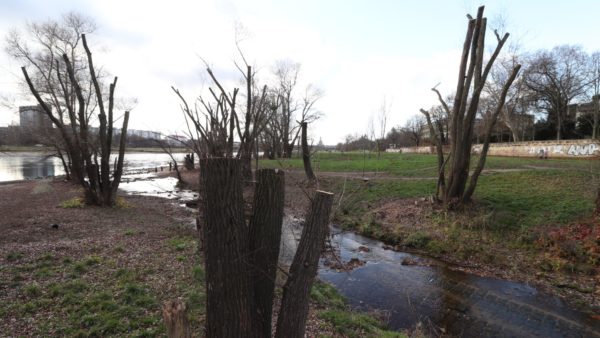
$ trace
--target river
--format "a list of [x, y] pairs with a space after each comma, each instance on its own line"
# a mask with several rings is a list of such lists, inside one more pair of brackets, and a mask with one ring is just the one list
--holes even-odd
[[[60, 159], [40, 152], [6, 152], [0, 154], [0, 182], [17, 180], [32, 179], [64, 175], [64, 170], [62, 165]], [[153, 168], [163, 166], [167, 166], [170, 161], [170, 157], [166, 154], [162, 153], [126, 153], [124, 163], [124, 170], [133, 170], [143, 168]], [[178, 162], [183, 162], [184, 154], [178, 153], [174, 155]], [[115, 155], [111, 156], [114, 160]]]

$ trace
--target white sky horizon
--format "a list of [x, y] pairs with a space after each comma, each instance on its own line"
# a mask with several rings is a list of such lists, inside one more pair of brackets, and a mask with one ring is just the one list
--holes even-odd
[[[11, 28], [22, 29], [26, 22], [42, 21], [72, 11], [92, 17], [98, 25], [97, 32], [88, 36], [96, 63], [118, 77], [117, 96], [139, 101], [131, 113], [130, 128], [158, 131], [168, 134], [184, 131], [185, 126], [178, 99], [169, 87], [178, 87], [188, 100], [192, 100], [205, 88], [212, 84], [205, 71], [200, 56], [209, 63], [217, 76], [229, 90], [238, 85], [240, 75], [232, 61], [237, 58], [234, 33], [236, 24], [241, 23], [248, 33], [241, 46], [249, 62], [257, 67], [259, 79], [269, 80], [272, 67], [277, 60], [286, 59], [301, 63], [300, 82], [304, 85], [310, 83], [322, 89], [325, 96], [315, 105], [325, 116], [311, 126], [311, 134], [316, 144], [321, 137], [328, 146], [342, 141], [347, 134], [366, 134], [370, 117], [377, 114], [384, 97], [393, 104], [388, 116], [387, 129], [404, 123], [421, 108], [429, 108], [437, 101], [430, 88], [437, 84], [445, 96], [454, 90], [459, 59], [467, 21], [466, 12], [474, 15], [479, 4], [485, 4], [490, 29], [503, 15], [511, 41], [517, 41], [525, 52], [564, 44], [581, 45], [588, 53], [600, 49], [595, 36], [600, 24], [593, 15], [600, 11], [600, 3], [592, 1], [547, 2], [537, 1], [391, 1], [334, 1], [218, 0], [154, 2], [138, 1], [5, 0], [0, 3], [0, 44], [0, 95], [11, 98], [14, 108], [0, 107], [0, 126], [18, 121], [18, 106], [35, 104], [33, 97], [17, 85], [21, 80], [20, 64], [4, 53], [4, 39]], [[491, 34], [486, 41], [489, 49], [496, 44]]]

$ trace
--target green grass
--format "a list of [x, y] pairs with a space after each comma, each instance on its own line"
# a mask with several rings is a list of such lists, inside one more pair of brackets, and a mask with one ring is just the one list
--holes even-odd
[[85, 207], [85, 203], [84, 199], [79, 197], [77, 197], [61, 202], [59, 206], [62, 208], [81, 208]]
[[[22, 296], [3, 307], [2, 313], [28, 320], [39, 313], [51, 311], [52, 315], [51, 319], [36, 318], [36, 326], [32, 328], [36, 336], [103, 337], [159, 337], [164, 335], [164, 327], [160, 314], [159, 303], [154, 291], [142, 282], [136, 279], [136, 272], [126, 269], [118, 269], [111, 278], [102, 278], [98, 280], [98, 276], [87, 276], [91, 271], [103, 268], [103, 258], [92, 255], [72, 263], [71, 259], [59, 259], [48, 253], [30, 263], [11, 266], [14, 280], [19, 282], [32, 279], [36, 282], [19, 283], [14, 286]], [[54, 274], [40, 273], [44, 271], [59, 272]]]
[[401, 332], [388, 331], [383, 328], [378, 320], [371, 316], [363, 314], [339, 310], [326, 310], [318, 313], [319, 318], [328, 322], [332, 325], [337, 332], [345, 337], [391, 337], [408, 337]]
[[[560, 165], [560, 170], [550, 169], [537, 170], [531, 169], [519, 171], [489, 173], [481, 176], [473, 199], [485, 208], [487, 212], [492, 214], [490, 225], [498, 229], [525, 229], [536, 225], [563, 224], [591, 213], [598, 179], [595, 172], [582, 168], [596, 166], [597, 162], [578, 160], [571, 160], [570, 162], [558, 161], [552, 165]], [[348, 179], [343, 187], [343, 181], [335, 177], [331, 189], [338, 193], [344, 190], [344, 197], [335, 217], [337, 221], [355, 228], [361, 226], [367, 235], [371, 229], [371, 220], [364, 217], [374, 208], [384, 201], [403, 198], [428, 197], [434, 193], [436, 181], [428, 179], [396, 180], [373, 180], [366, 182], [356, 179]], [[532, 159], [493, 158], [492, 164], [497, 168], [505, 165], [508, 169], [513, 165], [526, 165]], [[551, 161], [543, 161], [544, 165]], [[418, 155], [425, 157], [429, 155]]]
[[197, 242], [194, 238], [188, 237], [174, 237], [176, 238], [171, 238], [167, 240], [167, 245], [168, 243], [169, 247], [176, 251], [184, 251], [189, 248], [195, 247]]
[[6, 260], [10, 262], [11, 261], [15, 261], [21, 259], [23, 256], [23, 254], [19, 252], [9, 252], [6, 257]]
[[319, 318], [327, 323], [337, 333], [346, 337], [407, 337], [402, 333], [386, 330], [384, 323], [373, 315], [351, 311], [346, 303], [346, 299], [330, 284], [317, 280], [313, 285], [311, 289], [311, 299], [318, 307], [317, 314]]
[[[437, 161], [435, 156], [425, 155], [414, 155], [404, 154], [382, 153], [379, 159], [376, 153], [349, 152], [341, 153], [330, 153], [325, 152], [315, 154], [312, 159], [313, 166], [315, 171], [338, 172], [378, 172], [384, 172], [397, 175], [415, 177], [426, 177], [435, 175]], [[292, 159], [269, 160], [261, 160], [258, 167], [265, 168], [286, 168], [303, 169], [302, 158], [290, 158]]]
[[[436, 177], [437, 168], [437, 155], [420, 154], [381, 153], [379, 158], [377, 153], [347, 152], [343, 153], [337, 152], [318, 152], [311, 158], [315, 171], [334, 172], [383, 172], [393, 175], [408, 177]], [[530, 170], [534, 167], [545, 167], [563, 170], [597, 171], [600, 167], [600, 162], [596, 160], [584, 160], [556, 159], [542, 160], [535, 158], [497, 157], [487, 157], [485, 169], [491, 170], [496, 169], [515, 169]], [[268, 160], [262, 160], [258, 163], [260, 168], [286, 168], [303, 169], [302, 158], [295, 157], [290, 159]], [[471, 160], [473, 164], [477, 163], [479, 157], [474, 155]]]
[[590, 173], [579, 171], [538, 170], [534, 171], [503, 173], [483, 176], [480, 181], [475, 194], [475, 198], [481, 201], [487, 209], [493, 211], [494, 215], [493, 224], [501, 228], [519, 228], [524, 229], [539, 225], [546, 225], [563, 224], [583, 216], [587, 216], [592, 213], [594, 194], [598, 183]]

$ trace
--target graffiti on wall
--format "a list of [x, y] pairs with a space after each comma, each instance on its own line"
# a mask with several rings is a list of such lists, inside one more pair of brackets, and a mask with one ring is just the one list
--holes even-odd
[[597, 145], [593, 143], [585, 145], [572, 145], [569, 147], [568, 154], [574, 156], [585, 156], [594, 155], [595, 152], [599, 149]]
[[600, 150], [600, 147], [594, 143], [579, 145], [576, 144], [568, 146], [564, 145], [544, 146], [534, 146], [529, 148], [529, 154], [537, 155], [546, 153], [547, 154], [564, 155], [565, 153], [570, 156], [588, 156], [595, 155], [596, 151]]

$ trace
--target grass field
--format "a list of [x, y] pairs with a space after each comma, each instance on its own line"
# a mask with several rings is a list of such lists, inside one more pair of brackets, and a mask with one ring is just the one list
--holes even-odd
[[[500, 228], [525, 228], [542, 224], [564, 223], [591, 213], [600, 171], [600, 160], [543, 160], [532, 158], [489, 157], [485, 167], [487, 171], [480, 179], [474, 198], [479, 203], [495, 214], [494, 224]], [[435, 155], [382, 153], [379, 159], [376, 153], [318, 153], [313, 158], [313, 168], [325, 178], [331, 172], [340, 172], [355, 173], [361, 177], [364, 167], [365, 176], [371, 178], [381, 176], [380, 180], [372, 180], [367, 184], [359, 180], [347, 180], [346, 189], [352, 192], [349, 203], [353, 205], [353, 200], [370, 203], [395, 198], [427, 197], [433, 194], [435, 189], [436, 159]], [[259, 167], [302, 169], [302, 160], [297, 158], [280, 160], [264, 160], [259, 163]], [[479, 160], [475, 156], [471, 162]], [[338, 186], [333, 189], [343, 189]]]
[[[322, 152], [314, 154], [312, 160], [314, 169], [318, 172], [355, 172], [359, 173], [366, 172], [372, 173], [377, 172], [406, 177], [436, 177], [437, 159], [435, 155], [415, 154], [381, 153], [379, 157], [377, 153], [347, 152], [343, 153], [335, 152]], [[598, 170], [600, 166], [600, 160], [581, 160], [559, 159], [542, 160], [534, 158], [498, 157], [488, 157], [486, 163], [487, 170], [515, 169], [528, 170], [541, 167], [551, 169], [585, 171]], [[303, 169], [302, 158], [295, 157], [290, 159], [262, 160], [259, 165], [264, 168], [288, 168]], [[473, 156], [471, 162], [476, 163], [479, 156]]]

